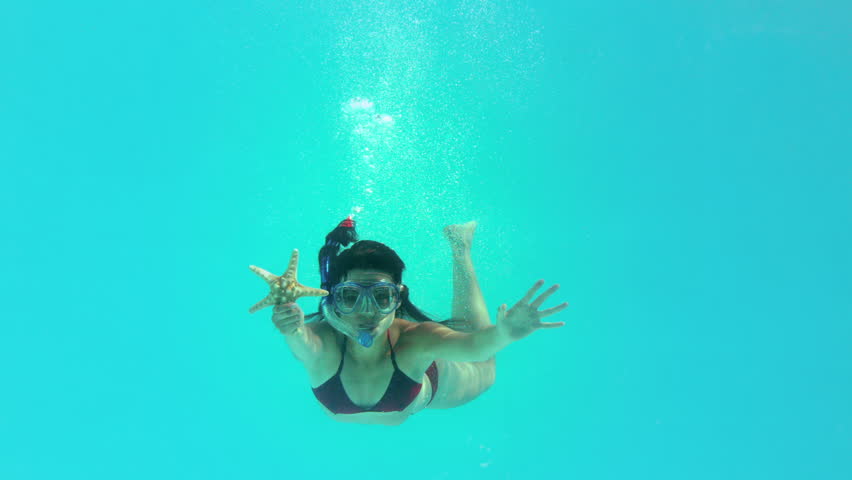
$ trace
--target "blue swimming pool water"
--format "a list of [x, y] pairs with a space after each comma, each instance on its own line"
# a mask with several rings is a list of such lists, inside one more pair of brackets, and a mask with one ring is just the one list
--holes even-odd
[[[403, 478], [407, 479], [848, 478], [852, 475], [850, 278], [849, 9], [841, 3], [454, 1], [369, 1], [56, 3], [9, 6], [0, 18], [4, 71], [0, 92], [3, 300], [0, 340], [0, 478]], [[269, 311], [246, 313], [267, 291], [248, 264], [283, 272], [291, 248], [301, 249], [300, 278], [317, 286], [316, 252], [328, 230], [354, 212], [362, 236], [393, 246], [409, 265], [405, 277], [415, 303], [442, 319], [450, 315], [450, 257], [441, 227], [473, 218], [479, 222], [473, 255], [489, 309], [516, 301], [537, 278], [562, 285], [551, 304], [568, 300], [564, 328], [535, 334], [499, 353], [497, 383], [484, 396], [457, 410], [420, 412], [399, 428], [347, 425], [327, 420], [312, 396], [304, 374], [269, 319]]]

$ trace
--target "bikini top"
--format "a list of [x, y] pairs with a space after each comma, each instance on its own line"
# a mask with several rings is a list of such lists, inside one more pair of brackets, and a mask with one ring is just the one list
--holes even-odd
[[[392, 345], [390, 345], [391, 357], [394, 371], [384, 395], [377, 404], [369, 408], [363, 408], [354, 404], [346, 393], [340, 377], [345, 356], [346, 342], [344, 342], [339, 366], [335, 375], [318, 387], [312, 389], [317, 399], [333, 413], [338, 414], [352, 414], [366, 412], [389, 412], [402, 411], [412, 403], [422, 389], [422, 384], [415, 381], [402, 372], [398, 367]], [[437, 383], [437, 368], [434, 361], [426, 372], [432, 382], [433, 388], [433, 398]], [[390, 344], [390, 334], [388, 330], [388, 339]]]

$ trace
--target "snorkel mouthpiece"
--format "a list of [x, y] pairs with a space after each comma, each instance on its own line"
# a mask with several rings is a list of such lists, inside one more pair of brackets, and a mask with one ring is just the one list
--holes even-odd
[[359, 331], [358, 341], [361, 345], [367, 348], [371, 347], [373, 343], [373, 336], [367, 331]]
[[373, 330], [365, 330], [357, 329], [352, 325], [340, 319], [335, 312], [333, 306], [324, 298], [322, 301], [322, 311], [325, 319], [336, 329], [356, 341], [361, 345], [367, 348], [371, 347], [374, 341]]

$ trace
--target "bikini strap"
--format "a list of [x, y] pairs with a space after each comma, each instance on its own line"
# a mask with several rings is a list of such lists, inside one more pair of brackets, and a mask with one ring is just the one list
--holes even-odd
[[387, 335], [387, 336], [391, 353], [392, 365], [393, 363], [394, 368], [398, 370], [397, 361], [396, 363], [395, 355], [392, 344], [390, 336], [390, 332], [388, 328]]
[[344, 341], [343, 346], [341, 352], [341, 360], [337, 371], [337, 375], [339, 375], [342, 371], [344, 361], [347, 342], [345, 335], [344, 337]]

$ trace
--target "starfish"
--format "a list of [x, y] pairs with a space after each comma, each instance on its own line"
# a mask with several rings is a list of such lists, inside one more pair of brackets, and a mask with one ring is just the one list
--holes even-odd
[[298, 249], [294, 249], [291, 256], [288, 267], [284, 274], [279, 277], [263, 269], [253, 265], [248, 266], [251, 270], [266, 281], [270, 286], [270, 292], [268, 296], [249, 309], [249, 313], [253, 313], [266, 307], [272, 305], [295, 302], [299, 297], [309, 297], [324, 296], [328, 295], [328, 291], [305, 286], [299, 283], [297, 279], [297, 270], [299, 255]]

